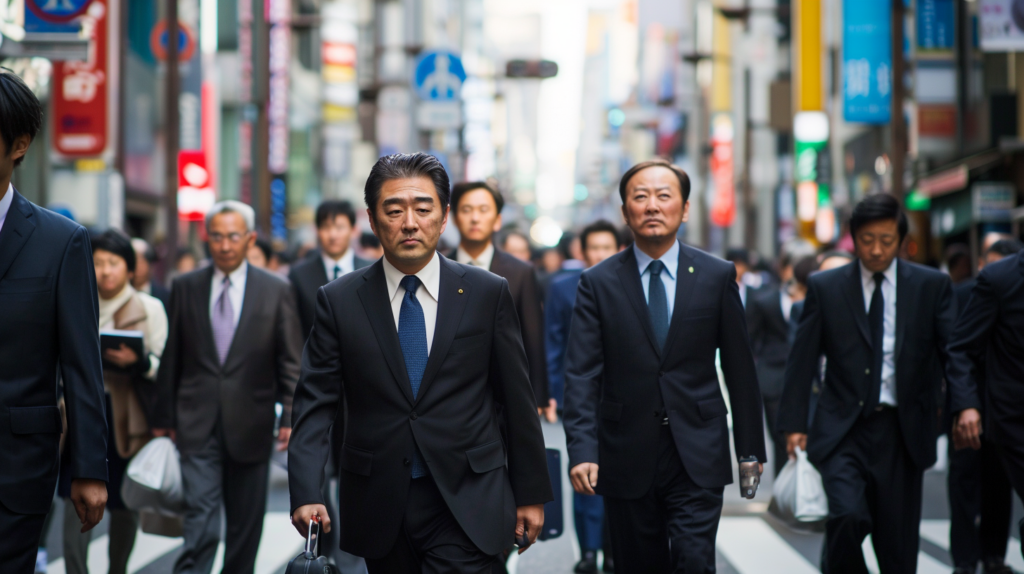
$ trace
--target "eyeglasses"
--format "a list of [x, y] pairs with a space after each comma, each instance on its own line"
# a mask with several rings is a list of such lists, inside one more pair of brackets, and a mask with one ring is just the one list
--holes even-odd
[[208, 236], [210, 241], [214, 243], [220, 243], [227, 239], [230, 243], [235, 244], [239, 243], [247, 234], [234, 232], [226, 235], [218, 233], [212, 233]]

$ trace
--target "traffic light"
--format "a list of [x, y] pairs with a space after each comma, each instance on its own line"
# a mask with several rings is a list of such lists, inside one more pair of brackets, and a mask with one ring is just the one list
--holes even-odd
[[524, 60], [518, 59], [508, 61], [506, 65], [506, 76], [510, 78], [535, 78], [544, 79], [556, 76], [558, 72], [558, 63], [548, 60]]

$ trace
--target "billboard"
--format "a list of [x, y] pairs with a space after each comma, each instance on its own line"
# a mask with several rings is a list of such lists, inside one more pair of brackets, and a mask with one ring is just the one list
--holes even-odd
[[988, 52], [1010, 52], [1024, 50], [1024, 0], [981, 0], [978, 9], [978, 26], [981, 50]]
[[884, 124], [890, 122], [891, 72], [891, 0], [862, 0], [857, 2], [843, 2], [844, 35], [843, 40], [843, 108], [845, 121], [878, 124]]

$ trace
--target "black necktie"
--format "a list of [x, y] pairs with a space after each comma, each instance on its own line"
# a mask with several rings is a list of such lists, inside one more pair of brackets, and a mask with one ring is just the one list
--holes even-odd
[[667, 337], [669, 326], [669, 319], [666, 290], [660, 276], [664, 268], [664, 264], [659, 260], [653, 260], [647, 268], [650, 273], [648, 292], [648, 304], [650, 320], [659, 349], [663, 349]]
[[865, 405], [866, 412], [870, 412], [879, 404], [882, 376], [884, 328], [884, 298], [882, 288], [885, 276], [881, 273], [874, 273], [875, 287], [869, 309], [869, 322], [871, 330], [873, 353], [873, 360], [871, 370], [871, 390]]
[[335, 280], [339, 278], [341, 274], [341, 270], [340, 266], [336, 264], [333, 269], [333, 280]]

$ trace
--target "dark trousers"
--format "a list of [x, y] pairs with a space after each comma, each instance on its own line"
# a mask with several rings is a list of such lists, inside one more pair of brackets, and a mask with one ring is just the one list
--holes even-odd
[[13, 512], [0, 503], [0, 564], [4, 573], [17, 574], [34, 574], [36, 558], [46, 514], [21, 514]]
[[497, 556], [486, 555], [472, 542], [455, 519], [432, 478], [428, 476], [412, 480], [403, 522], [396, 542], [389, 554], [379, 559], [367, 559], [366, 563], [369, 574], [497, 574], [504, 572], [504, 566]]
[[[338, 528], [332, 528], [331, 533], [321, 533], [320, 550], [321, 555], [326, 556], [334, 560], [341, 574], [366, 574], [366, 566], [363, 558], [347, 553], [340, 549], [340, 537]], [[321, 491], [329, 517], [336, 520], [339, 515], [337, 500], [339, 489], [338, 473], [332, 448], [325, 470], [324, 482]]]
[[981, 449], [976, 451], [970, 448], [954, 450], [950, 441], [948, 482], [948, 491], [951, 514], [950, 551], [955, 566], [964, 566], [973, 569], [980, 560], [997, 559], [1001, 562], [1005, 557], [1010, 530], [1012, 506], [1012, 492], [1010, 482], [996, 446], [983, 435]]
[[868, 574], [862, 549], [863, 539], [870, 533], [881, 574], [901, 574], [916, 572], [919, 546], [923, 470], [915, 466], [905, 448], [896, 409], [885, 408], [857, 421], [832, 454], [819, 464], [829, 505], [829, 516], [826, 528], [826, 541], [822, 559], [822, 571], [831, 574]]
[[762, 396], [766, 423], [769, 433], [769, 437], [772, 442], [774, 458], [773, 463], [773, 468], [774, 476], [778, 476], [779, 473], [788, 460], [788, 455], [786, 447], [786, 439], [784, 435], [777, 430], [777, 418], [781, 397], [774, 397], [774, 398]]
[[653, 486], [645, 495], [637, 499], [621, 499], [604, 496], [605, 508], [609, 523], [616, 572], [623, 574], [656, 574], [665, 573], [710, 574], [716, 572], [715, 543], [723, 502], [723, 488], [702, 488], [694, 483], [684, 467], [667, 424], [660, 433], [658, 464]]
[[[1019, 497], [1024, 501], [1024, 445], [1019, 442], [1010, 440], [1002, 440], [998, 445], [999, 454], [1014, 490]], [[1018, 526], [1020, 535], [1024, 538], [1024, 519], [1022, 519]], [[1022, 547], [1022, 556], [1024, 556], [1024, 547]]]
[[256, 556], [260, 541], [266, 505], [269, 474], [268, 461], [254, 464], [244, 464], [232, 460], [225, 447], [221, 424], [219, 419], [211, 436], [200, 450], [181, 457], [181, 466], [185, 503], [183, 551], [174, 565], [174, 574], [210, 574], [220, 538], [222, 505], [226, 519], [224, 573], [250, 574], [254, 571]]

